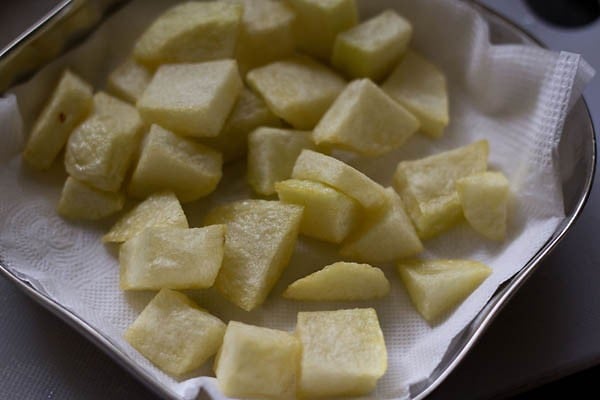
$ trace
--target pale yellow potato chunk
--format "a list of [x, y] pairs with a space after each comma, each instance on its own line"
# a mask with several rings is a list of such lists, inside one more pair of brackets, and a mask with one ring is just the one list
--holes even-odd
[[306, 180], [291, 179], [275, 183], [275, 189], [281, 201], [288, 203], [304, 206], [304, 211], [300, 228], [300, 233], [318, 239], [334, 243], [340, 243], [359, 224], [361, 217], [361, 208], [357, 201], [337, 190], [320, 182]]
[[325, 61], [329, 61], [336, 36], [340, 33], [356, 25], [358, 21], [358, 11], [356, 5], [355, 0], [288, 0], [291, 5], [294, 9], [297, 15], [295, 26], [295, 35], [298, 46], [302, 51], [317, 57]]
[[377, 299], [385, 296], [389, 293], [390, 285], [382, 270], [367, 264], [361, 264], [349, 262], [336, 262], [290, 284], [283, 294], [284, 298], [296, 300], [313, 301], [351, 301]]
[[135, 104], [141, 96], [151, 80], [153, 75], [151, 70], [144, 66], [138, 63], [133, 59], [129, 58], [122, 64], [117, 67], [108, 77], [108, 91], [118, 97], [131, 103]]
[[449, 110], [446, 78], [440, 70], [416, 52], [408, 50], [391, 74], [381, 87], [389, 95], [414, 114], [420, 120], [422, 132], [434, 138], [440, 138], [449, 122]]
[[116, 191], [120, 188], [142, 136], [143, 122], [135, 107], [103, 92], [99, 92], [94, 97], [93, 110], [89, 117], [76, 128], [69, 138], [66, 149], [65, 160], [65, 166], [69, 175], [87, 184], [106, 191]]
[[293, 335], [283, 331], [250, 325], [235, 321], [230, 321], [227, 326], [222, 346], [218, 354], [215, 364], [215, 372], [219, 387], [226, 396], [237, 398], [265, 398], [274, 399], [287, 398], [294, 394], [296, 369], [301, 351], [299, 340]]
[[335, 101], [314, 129], [313, 136], [315, 143], [319, 145], [329, 145], [352, 151], [359, 154], [369, 156], [379, 156], [399, 147], [413, 134], [419, 129], [419, 123], [415, 116], [405, 109], [391, 98], [369, 79], [361, 79], [350, 83]]
[[49, 168], [65, 144], [72, 130], [85, 118], [92, 108], [92, 86], [67, 69], [63, 74], [53, 93], [37, 119], [33, 127], [23, 154], [23, 159], [32, 167], [42, 170]]
[[309, 131], [297, 131], [285, 129], [267, 128], [261, 127], [252, 132], [249, 136], [248, 147], [248, 182], [255, 192], [264, 195], [270, 195], [275, 193], [275, 183], [290, 178], [296, 159], [303, 149], [316, 149]]
[[500, 172], [486, 172], [462, 178], [456, 181], [456, 187], [464, 215], [469, 224], [478, 232], [489, 239], [500, 241], [504, 240], [506, 235], [507, 217], [507, 206], [510, 193], [510, 187], [509, 182], [505, 176]]
[[110, 192], [100, 190], [87, 185], [69, 176], [64, 185], [59, 202], [57, 210], [61, 216], [72, 219], [89, 220], [95, 220], [100, 219], [120, 211], [123, 207], [125, 200], [124, 196], [120, 193]]
[[409, 21], [402, 17], [392, 10], [386, 10], [381, 13], [344, 32], [337, 35], [335, 42], [331, 61], [334, 67], [342, 71], [351, 78], [369, 78], [374, 81], [378, 81], [386, 77], [391, 71], [407, 48], [412, 36], [412, 26]]
[[313, 180], [324, 183], [336, 189], [354, 199], [364, 207], [369, 210], [375, 210], [383, 207], [386, 203], [386, 198], [385, 189], [380, 185], [361, 172], [347, 164], [333, 157], [329, 156], [310, 150], [303, 150], [296, 160], [292, 174], [292, 178], [297, 179]]
[[112, 227], [108, 233], [103, 236], [102, 241], [107, 242], [121, 243], [126, 241], [135, 236], [147, 228], [154, 227], [167, 227], [188, 228], [188, 221], [179, 201], [173, 192], [163, 192], [151, 195], [120, 218]]
[[298, 393], [302, 398], [310, 399], [328, 397], [366, 395], [374, 389], [378, 381], [387, 369], [387, 352], [383, 334], [375, 310], [371, 308], [330, 311], [308, 312], [299, 312], [297, 318], [296, 334], [300, 340], [302, 347]]
[[317, 123], [345, 86], [346, 82], [331, 69], [307, 57], [301, 56], [296, 56], [284, 60], [275, 62], [252, 70], [247, 74], [246, 79], [251, 88], [261, 95], [273, 113], [298, 129], [312, 129]]
[[180, 376], [201, 366], [206, 360], [217, 352], [222, 342], [226, 327], [222, 321], [199, 307], [185, 295], [169, 289], [162, 289], [148, 304], [139, 316], [125, 332], [123, 337], [145, 357], [162, 370], [171, 375]]
[[136, 60], [141, 63], [153, 67], [163, 64], [197, 62], [234, 57], [235, 49], [243, 11], [243, 6], [229, 2], [217, 1], [202, 2], [196, 1], [189, 1], [175, 6], [169, 9], [157, 18], [146, 30], [135, 44], [133, 54]]
[[119, 256], [120, 268], [120, 287], [124, 290], [159, 290], [163, 288], [176, 289], [200, 289], [212, 287], [221, 267], [224, 253], [225, 225], [214, 225], [200, 228], [154, 227], [148, 228], [124, 243], [120, 248]]
[[164, 65], [159, 68], [139, 100], [137, 106], [146, 122], [158, 124], [181, 135], [197, 137], [213, 137], [219, 134], [243, 87], [235, 60], [221, 60], [203, 63]]
[[222, 130], [217, 137], [209, 138], [203, 138], [202, 142], [222, 153], [224, 162], [228, 162], [236, 160], [246, 154], [248, 145], [248, 135], [255, 129], [261, 126], [268, 126], [277, 127], [281, 125], [280, 119], [273, 114], [268, 108], [262, 99], [245, 87], [241, 92], [233, 109], [227, 119]]
[[428, 322], [432, 323], [437, 321], [461, 303], [491, 274], [492, 270], [483, 263], [467, 260], [417, 260], [398, 264], [398, 272], [416, 309]]
[[394, 175], [394, 187], [402, 197], [408, 213], [416, 227], [418, 234], [422, 239], [431, 237], [454, 225], [462, 216], [462, 211], [455, 183], [460, 178], [483, 172], [487, 169], [487, 162], [489, 147], [487, 140], [480, 140], [469, 145], [420, 159], [400, 162]]
[[223, 265], [215, 283], [220, 292], [234, 304], [247, 311], [251, 310], [262, 304], [287, 265], [293, 252], [298, 234], [303, 208], [297, 205], [286, 204], [278, 201], [254, 200], [243, 200], [220, 206], [209, 212], [205, 219], [205, 224], [226, 224], [226, 239]]
[[236, 58], [243, 72], [287, 57], [293, 54], [295, 46], [293, 23], [295, 19], [295, 13], [286, 2], [276, 0], [230, 0], [244, 5], [244, 11], [236, 49]]
[[143, 143], [140, 156], [128, 187], [128, 193], [132, 196], [138, 198], [144, 198], [155, 192], [170, 191], [174, 192], [182, 203], [196, 200], [213, 192], [222, 176], [222, 156], [214, 150], [191, 140], [180, 137], [169, 131], [157, 125], [152, 125]]
[[393, 261], [406, 257], [414, 256], [423, 250], [423, 246], [411, 221], [406, 213], [401, 199], [391, 187], [385, 190], [387, 201], [387, 206], [378, 212], [368, 216], [361, 227], [347, 238], [340, 250], [342, 256], [373, 263], [381, 263]]

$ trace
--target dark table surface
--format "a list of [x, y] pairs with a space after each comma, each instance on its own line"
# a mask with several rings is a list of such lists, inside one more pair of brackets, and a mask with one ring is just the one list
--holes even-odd
[[[570, 233], [506, 307], [460, 365], [430, 398], [435, 399], [479, 399], [506, 398], [525, 391], [525, 398], [556, 392], [557, 387], [573, 391], [580, 383], [595, 382], [599, 367], [578, 375], [580, 379], [559, 379], [565, 376], [600, 364], [600, 290], [600, 248], [596, 240], [600, 218], [600, 183], [596, 182], [586, 209]], [[82, 336], [27, 297], [6, 280], [0, 277], [0, 399], [155, 399], [154, 395]], [[596, 69], [600, 71], [600, 21], [582, 28], [566, 30], [544, 23], [529, 10], [522, 0], [484, 0], [485, 4], [505, 15], [540, 39], [551, 48], [581, 53]], [[0, 47], [49, 9], [57, 0], [0, 1]], [[595, 79], [585, 93], [596, 127], [600, 126], [600, 79]], [[550, 381], [559, 382], [537, 391], [526, 391]], [[597, 396], [599, 391], [590, 385], [591, 394]]]

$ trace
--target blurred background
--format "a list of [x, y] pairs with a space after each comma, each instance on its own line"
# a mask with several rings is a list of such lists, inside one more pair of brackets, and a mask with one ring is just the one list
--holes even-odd
[[[586, 389], [588, 398], [597, 398], [600, 394], [596, 381], [600, 378], [600, 267], [600, 250], [596, 240], [600, 218], [600, 192], [596, 184], [587, 206], [574, 228], [500, 314], [466, 358], [442, 385], [431, 395], [431, 399], [517, 399], [546, 398], [551, 395], [572, 394]], [[152, 393], [77, 332], [24, 295], [4, 278], [0, 277], [0, 389], [0, 399], [156, 399]], [[537, 38], [549, 48], [580, 53], [596, 70], [600, 72], [600, 3], [595, 0], [481, 0], [477, 2], [508, 18]], [[0, 1], [0, 49], [60, 2], [55, 0]], [[600, 128], [600, 78], [596, 77], [587, 88], [585, 95], [595, 126]]]

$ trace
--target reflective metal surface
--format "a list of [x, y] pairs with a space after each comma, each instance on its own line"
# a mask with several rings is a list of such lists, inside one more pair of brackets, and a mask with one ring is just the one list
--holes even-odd
[[[522, 269], [499, 289], [480, 313], [452, 342], [441, 362], [429, 378], [411, 386], [411, 399], [423, 399], [437, 387], [460, 362], [510, 298], [535, 270], [539, 263], [562, 239], [579, 215], [588, 198], [594, 176], [596, 149], [593, 125], [585, 102], [581, 99], [573, 108], [565, 124], [563, 137], [559, 149], [562, 183], [566, 217], [548, 241]], [[29, 30], [0, 52], [0, 92], [14, 84], [18, 78], [27, 75], [66, 49], [74, 31], [65, 31], [65, 40], [58, 45], [52, 40], [42, 40], [47, 35], [54, 35], [55, 28], [66, 25], [61, 22], [81, 8], [83, 3], [95, 3], [92, 23], [79, 25], [80, 34], [96, 24], [112, 2], [105, 0], [99, 8], [98, 3], [73, 0], [65, 0]], [[36, 290], [24, 280], [12, 273], [4, 264], [0, 254], [0, 272], [32, 298], [65, 321], [88, 338], [130, 372], [158, 394], [166, 398], [177, 398], [177, 396], [155, 382], [129, 358], [83, 320], [44, 294]], [[474, 5], [489, 22], [491, 40], [496, 43], [520, 43], [540, 45], [535, 39], [503, 18], [480, 6]], [[43, 51], [47, 56], [33, 63], [27, 56], [27, 48], [38, 49], [46, 45], [54, 50]]]
[[17, 83], [22, 82], [46, 64], [85, 38], [105, 18], [121, 4], [127, 0], [60, 0], [56, 6], [37, 22], [2, 49], [0, 51], [0, 94]]

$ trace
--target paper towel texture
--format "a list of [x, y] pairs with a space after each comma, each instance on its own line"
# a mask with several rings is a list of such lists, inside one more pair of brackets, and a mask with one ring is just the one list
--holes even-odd
[[[280, 295], [290, 282], [339, 259], [336, 246], [301, 238], [288, 268], [262, 308], [248, 313], [229, 304], [213, 290], [188, 292], [204, 307], [225, 321], [232, 319], [283, 330], [294, 330], [297, 311], [361, 307], [374, 307], [377, 311], [389, 351], [389, 369], [370, 398], [389, 399], [407, 397], [409, 384], [427, 377], [437, 365], [453, 337], [476, 315], [500, 284], [522, 268], [552, 234], [564, 216], [556, 151], [566, 114], [594, 72], [577, 54], [552, 52], [531, 46], [490, 44], [486, 22], [466, 3], [440, 0], [396, 1], [366, 0], [358, 2], [363, 19], [389, 8], [395, 8], [414, 24], [413, 46], [441, 68], [447, 76], [449, 86], [451, 122], [440, 140], [432, 140], [416, 134], [402, 148], [377, 159], [363, 159], [346, 155], [340, 156], [384, 185], [389, 185], [396, 165], [400, 160], [418, 158], [486, 138], [490, 143], [490, 169], [502, 171], [509, 178], [513, 195], [510, 209], [508, 239], [500, 244], [487, 241], [463, 224], [425, 243], [425, 257], [468, 258], [484, 262], [492, 267], [493, 273], [464, 303], [443, 322], [431, 328], [413, 309], [392, 265], [382, 266], [392, 286], [391, 295], [384, 299], [370, 302], [305, 304], [283, 300]], [[55, 210], [65, 176], [61, 158], [49, 172], [33, 172], [21, 164], [20, 152], [30, 127], [63, 69], [68, 67], [101, 89], [109, 72], [126, 58], [131, 49], [133, 41], [150, 21], [173, 2], [139, 0], [129, 4], [112, 17], [86, 42], [48, 66], [28, 82], [0, 100], [0, 258], [7, 267], [86, 321], [172, 392], [186, 399], [194, 399], [202, 386], [215, 398], [220, 398], [214, 378], [206, 377], [177, 382], [154, 367], [122, 339], [123, 332], [155, 293], [126, 293], [119, 290], [117, 248], [103, 245], [100, 239], [115, 219], [96, 223], [72, 223], [59, 218]], [[244, 179], [244, 164], [228, 167], [216, 193], [205, 199], [184, 207], [191, 226], [199, 226], [203, 214], [214, 205], [251, 196]], [[189, 376], [213, 375], [209, 364]]]

